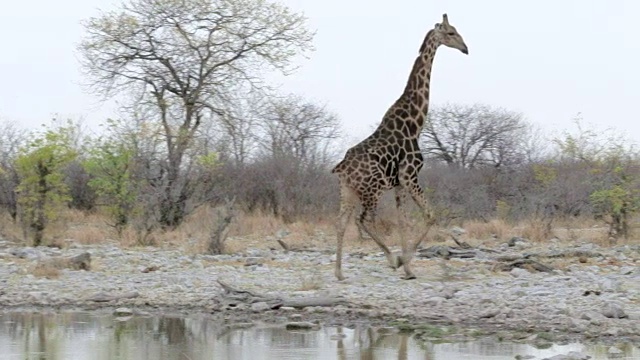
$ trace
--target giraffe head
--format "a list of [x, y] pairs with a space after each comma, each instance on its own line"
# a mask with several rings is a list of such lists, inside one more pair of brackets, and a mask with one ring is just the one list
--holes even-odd
[[454, 26], [449, 24], [448, 18], [447, 14], [443, 14], [443, 19], [441, 23], [435, 24], [434, 33], [437, 37], [439, 44], [442, 44], [446, 46], [460, 50], [463, 54], [468, 54], [468, 48], [463, 39]]

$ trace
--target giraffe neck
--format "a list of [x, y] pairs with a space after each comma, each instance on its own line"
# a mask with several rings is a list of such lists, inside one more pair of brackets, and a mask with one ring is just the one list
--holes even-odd
[[410, 105], [410, 112], [411, 120], [415, 121], [417, 125], [417, 133], [412, 135], [418, 136], [421, 131], [429, 109], [430, 89], [430, 82], [432, 67], [435, 56], [439, 43], [436, 38], [432, 29], [427, 34], [421, 46], [419, 55], [415, 61], [404, 91], [401, 100], [407, 101]]
[[405, 138], [416, 138], [420, 135], [429, 107], [429, 98], [431, 70], [437, 48], [439, 44], [434, 35], [434, 31], [432, 30], [427, 33], [420, 49], [419, 54], [415, 61], [404, 91], [400, 97], [395, 103], [387, 112], [377, 130], [371, 135], [374, 137], [383, 136], [388, 130], [406, 128], [403, 132]]
[[369, 138], [375, 139], [381, 137], [387, 137], [390, 132], [400, 132], [405, 139], [416, 139], [420, 136], [429, 108], [429, 98], [431, 70], [435, 55], [439, 42], [436, 38], [433, 29], [426, 35], [412, 69], [404, 91], [400, 97], [388, 110], [379, 126]]
[[419, 54], [415, 61], [404, 91], [404, 95], [411, 95], [418, 94], [423, 95], [426, 102], [422, 105], [428, 105], [431, 73], [433, 61], [434, 61], [436, 50], [439, 44], [435, 38], [434, 31], [430, 30], [427, 34], [421, 46]]

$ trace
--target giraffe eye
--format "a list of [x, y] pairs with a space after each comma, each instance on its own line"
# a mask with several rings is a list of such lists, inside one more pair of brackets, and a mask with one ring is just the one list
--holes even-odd
[[447, 35], [452, 36], [456, 35], [455, 34], [454, 32], [450, 32], [448, 33], [447, 34]]

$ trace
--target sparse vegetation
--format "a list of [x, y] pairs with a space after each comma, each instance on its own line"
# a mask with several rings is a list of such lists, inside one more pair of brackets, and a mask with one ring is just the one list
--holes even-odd
[[319, 290], [323, 288], [325, 284], [320, 273], [315, 273], [311, 275], [303, 278], [302, 277], [301, 284], [301, 285], [299, 289], [300, 291], [304, 291]]
[[[67, 238], [86, 243], [116, 240], [127, 246], [188, 244], [199, 252], [222, 253], [241, 248], [232, 237], [272, 236], [285, 226], [291, 233], [286, 243], [326, 246], [338, 208], [337, 179], [328, 172], [346, 148], [338, 117], [326, 106], [295, 95], [274, 93], [263, 77], [265, 68], [285, 72], [292, 71], [292, 58], [310, 52], [313, 33], [307, 29], [305, 17], [273, 2], [245, 0], [240, 7], [235, 1], [165, 1], [133, 0], [117, 12], [106, 12], [85, 21], [86, 35], [78, 48], [90, 88], [106, 98], [118, 93], [130, 94], [131, 102], [124, 102], [119, 118], [107, 120], [100, 134], [88, 136], [73, 122], [30, 135], [10, 121], [0, 122], [0, 203], [3, 234], [36, 244], [63, 244]], [[483, 241], [504, 241], [515, 235], [534, 241], [546, 241], [550, 238], [604, 240], [633, 236], [634, 218], [640, 206], [640, 156], [631, 143], [611, 132], [585, 128], [579, 120], [576, 129], [549, 140], [521, 114], [485, 104], [447, 104], [431, 108], [421, 144], [427, 161], [420, 179], [438, 218], [440, 229], [458, 225], [466, 230], [466, 237]], [[395, 215], [392, 196], [384, 197], [376, 227], [393, 238]], [[215, 226], [217, 211], [232, 197], [235, 201], [234, 222], [225, 217]], [[446, 231], [434, 231], [433, 240], [448, 240]], [[355, 227], [350, 227], [348, 237], [358, 238]]]
[[15, 161], [17, 171], [20, 181], [15, 190], [18, 195], [18, 202], [21, 206], [21, 219], [23, 224], [32, 236], [34, 247], [42, 243], [44, 230], [50, 221], [55, 220], [59, 212], [71, 199], [68, 194], [68, 188], [64, 181], [63, 168], [73, 160], [77, 154], [71, 143], [71, 137], [73, 133], [73, 126], [62, 126], [55, 129], [50, 129], [22, 148]]
[[[332, 163], [326, 150], [330, 145], [285, 154], [287, 147], [265, 153], [246, 153], [242, 164], [225, 151], [193, 152], [192, 174], [200, 179], [193, 198], [187, 196], [185, 204], [193, 208], [180, 226], [170, 229], [161, 227], [156, 182], [163, 170], [153, 165], [162, 161], [160, 143], [155, 131], [142, 123], [126, 129], [122, 123], [112, 122], [101, 138], [84, 137], [79, 153], [74, 126], [48, 129], [34, 142], [22, 146], [23, 152], [11, 151], [7, 142], [2, 143], [3, 165], [2, 175], [15, 179], [1, 184], [12, 191], [3, 191], [1, 205], [8, 217], [2, 231], [12, 238], [29, 239], [16, 230], [21, 226], [29, 230], [35, 243], [60, 243], [60, 239], [72, 239], [85, 243], [94, 243], [114, 239], [125, 245], [166, 245], [196, 242], [200, 252], [210, 251], [205, 244], [212, 235], [212, 226], [219, 208], [224, 207], [226, 199], [235, 198], [235, 222], [227, 229], [230, 236], [271, 236], [284, 227], [292, 231], [286, 242], [294, 245], [301, 242], [315, 246], [326, 246], [325, 236], [331, 236], [337, 203], [336, 183], [327, 170]], [[585, 239], [602, 243], [618, 236], [630, 236], [638, 201], [637, 164], [639, 160], [631, 147], [620, 141], [613, 152], [602, 152], [600, 160], [586, 161], [586, 150], [577, 156], [579, 147], [594, 147], [590, 143], [566, 138], [549, 143], [548, 157], [512, 166], [467, 168], [431, 161], [423, 172], [423, 180], [430, 189], [428, 195], [436, 209], [447, 209], [441, 213], [439, 227], [460, 226], [466, 230], [466, 238], [482, 241], [504, 241], [514, 236], [521, 236], [533, 241], [546, 241], [553, 237], [570, 240]], [[393, 238], [393, 225], [396, 221], [391, 196], [384, 199], [377, 226]], [[68, 165], [79, 162], [85, 166], [86, 177], [66, 170]], [[37, 198], [37, 186], [43, 178], [46, 183], [47, 196]], [[74, 196], [85, 196], [82, 202], [93, 201], [90, 206], [74, 207]], [[38, 178], [38, 157], [43, 157], [43, 168], [51, 172]], [[239, 247], [232, 241], [228, 247], [216, 252], [228, 252]], [[95, 197], [86, 196], [86, 191], [73, 186], [85, 187], [95, 192]], [[348, 236], [358, 238], [355, 226]], [[330, 138], [323, 137], [316, 140], [332, 142]], [[589, 141], [603, 142], [592, 136]]]

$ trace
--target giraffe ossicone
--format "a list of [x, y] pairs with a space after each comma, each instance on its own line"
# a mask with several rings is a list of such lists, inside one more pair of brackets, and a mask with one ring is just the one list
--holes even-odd
[[[347, 151], [343, 160], [334, 167], [332, 172], [338, 175], [340, 186], [340, 212], [336, 223], [337, 241], [335, 276], [340, 280], [344, 279], [342, 272], [342, 259], [344, 235], [348, 223], [357, 205], [362, 205], [362, 211], [356, 221], [358, 228], [366, 233], [380, 246], [392, 268], [396, 269], [402, 266], [405, 272], [404, 279], [415, 279], [410, 263], [421, 242], [425, 239], [431, 226], [435, 223], [435, 218], [418, 182], [418, 174], [423, 166], [423, 158], [418, 144], [418, 140], [428, 112], [431, 70], [437, 48], [442, 45], [460, 50], [463, 54], [468, 54], [468, 47], [455, 27], [449, 24], [447, 13], [443, 14], [441, 22], [428, 32], [423, 41], [403, 93], [387, 111], [377, 129], [368, 137]], [[399, 227], [401, 238], [402, 256], [393, 255], [378, 232], [373, 227], [378, 203], [383, 192], [395, 188], [396, 203], [400, 216]], [[420, 208], [425, 219], [426, 229], [413, 245], [409, 244], [404, 234], [407, 216], [403, 205], [408, 195]]]

